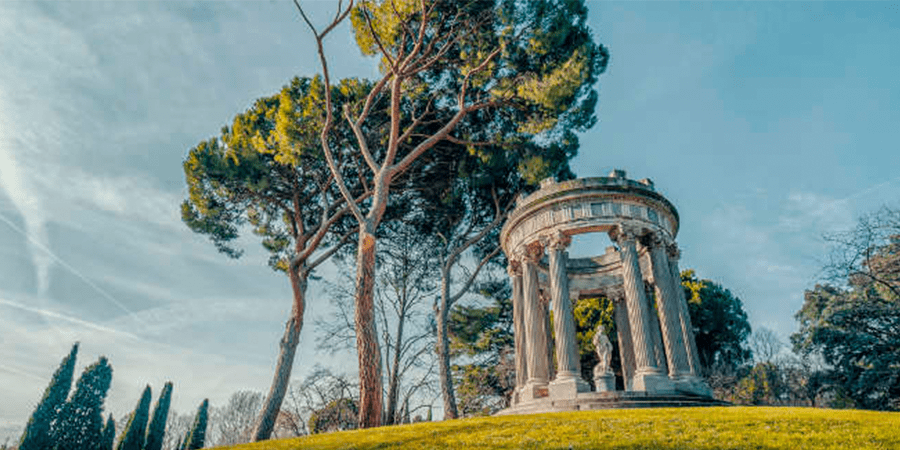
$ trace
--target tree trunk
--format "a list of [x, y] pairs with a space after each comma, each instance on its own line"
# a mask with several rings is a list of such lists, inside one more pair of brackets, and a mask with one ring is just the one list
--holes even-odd
[[393, 355], [388, 392], [388, 402], [385, 417], [385, 425], [392, 425], [398, 422], [397, 417], [397, 407], [399, 392], [399, 382], [400, 376], [399, 372], [400, 366], [400, 351], [402, 343], [404, 326], [406, 315], [406, 286], [404, 286], [404, 291], [401, 295], [403, 296], [399, 314]]
[[382, 403], [381, 356], [376, 329], [373, 292], [375, 264], [376, 240], [372, 232], [361, 224], [359, 235], [357, 263], [355, 322], [360, 384], [360, 399], [358, 423], [360, 429], [381, 426]]
[[301, 274], [292, 269], [289, 273], [294, 299], [291, 318], [287, 321], [284, 335], [280, 342], [280, 351], [272, 384], [255, 423], [251, 435], [251, 441], [256, 442], [269, 439], [271, 435], [288, 386], [302, 326], [305, 309], [305, 294], [307, 283], [307, 273]]
[[437, 346], [439, 365], [439, 375], [444, 408], [444, 420], [458, 418], [458, 411], [455, 396], [450, 367], [449, 340], [447, 328], [448, 324], [448, 307], [450, 292], [450, 273], [448, 268], [442, 268], [441, 302], [438, 313], [437, 328]]

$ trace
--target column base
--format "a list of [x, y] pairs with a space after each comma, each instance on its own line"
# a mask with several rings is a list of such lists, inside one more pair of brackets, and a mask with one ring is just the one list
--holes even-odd
[[675, 385], [667, 376], [655, 370], [652, 371], [648, 371], [635, 373], [632, 382], [632, 387], [633, 391], [641, 391], [651, 393], [675, 393]]
[[519, 402], [526, 402], [543, 398], [550, 396], [547, 382], [536, 381], [538, 382], [530, 381], [523, 386], [519, 396]]
[[672, 378], [676, 392], [695, 395], [712, 398], [713, 396], [713, 392], [702, 378], [691, 375], [689, 375]]
[[606, 392], [615, 391], [615, 375], [611, 372], [607, 372], [607, 373], [594, 376], [595, 392]]
[[575, 399], [578, 392], [590, 392], [590, 385], [576, 374], [575, 376], [565, 376], [561, 379], [558, 377], [549, 384], [549, 394], [552, 399]]

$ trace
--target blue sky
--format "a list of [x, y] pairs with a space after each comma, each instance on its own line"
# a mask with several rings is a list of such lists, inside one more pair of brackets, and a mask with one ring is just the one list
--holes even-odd
[[[96, 2], [47, 3], [0, 1], [0, 247], [0, 440], [18, 435], [53, 370], [74, 340], [82, 341], [78, 370], [102, 354], [109, 357], [116, 373], [107, 406], [117, 418], [129, 411], [148, 382], [157, 390], [169, 379], [175, 382], [175, 409], [188, 412], [206, 396], [219, 405], [236, 389], [267, 390], [290, 298], [288, 282], [265, 266], [265, 256], [251, 237], [245, 238], [246, 257], [230, 261], [180, 223], [178, 206], [185, 193], [181, 161], [190, 147], [211, 136], [259, 97], [274, 93], [293, 76], [317, 72], [313, 44], [290, 2]], [[600, 81], [599, 125], [582, 136], [582, 148], [572, 165], [579, 176], [595, 176], [623, 167], [632, 179], [650, 177], [681, 213], [682, 266], [724, 284], [742, 299], [754, 326], [767, 326], [785, 338], [796, 328], [792, 316], [801, 305], [803, 290], [813, 285], [826, 250], [821, 233], [848, 228], [860, 214], [900, 201], [900, 82], [900, 6], [896, 3], [599, 2], [589, 2], [591, 26], [611, 52], [610, 66]], [[375, 65], [360, 58], [346, 27], [326, 41], [337, 76], [373, 76]], [[314, 285], [294, 374], [301, 378], [314, 364], [337, 364], [331, 357], [314, 352], [312, 322], [328, 304]], [[572, 254], [602, 253], [604, 239], [580, 238]], [[310, 2], [313, 15], [325, 21], [331, 2]]]

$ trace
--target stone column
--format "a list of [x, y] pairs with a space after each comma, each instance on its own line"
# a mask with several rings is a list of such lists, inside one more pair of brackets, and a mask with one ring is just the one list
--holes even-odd
[[571, 238], [561, 233], [550, 238], [548, 247], [549, 259], [549, 276], [553, 316], [553, 327], [555, 335], [555, 344], [557, 368], [556, 378], [550, 385], [550, 395], [554, 398], [574, 398], [578, 392], [588, 392], [590, 388], [588, 383], [581, 379], [579, 354], [576, 342], [575, 329], [572, 304], [569, 297], [567, 265], [568, 253], [564, 250], [571, 242]]
[[527, 359], [526, 363], [528, 375], [521, 399], [525, 401], [548, 396], [548, 367], [547, 360], [548, 346], [545, 325], [546, 319], [542, 317], [539, 299], [539, 292], [537, 265], [543, 250], [539, 242], [535, 242], [528, 245], [523, 260], [523, 296], [524, 326], [527, 344]]
[[626, 303], [622, 298], [615, 302], [614, 310], [618, 341], [624, 388], [627, 391], [633, 391], [632, 382], [635, 370], [635, 365], [633, 347]]
[[538, 311], [539, 317], [538, 331], [545, 336], [546, 348], [544, 355], [546, 360], [547, 372], [547, 380], [551, 380], [555, 377], [554, 352], [554, 339], [552, 331], [552, 327], [550, 321], [550, 300], [547, 295], [542, 289], [539, 294], [539, 307]]
[[700, 376], [700, 364], [689, 311], [684, 291], [681, 285], [681, 277], [678, 262], [680, 252], [674, 243], [669, 248], [669, 264], [672, 284], [676, 289], [676, 301], [678, 317], [689, 369], [689, 374], [680, 377], [677, 383], [678, 389], [703, 396], [712, 397], [712, 391]]
[[657, 302], [657, 309], [670, 378], [676, 380], [683, 376], [690, 374], [690, 367], [682, 331], [679, 303], [672, 280], [669, 262], [664, 250], [664, 243], [659, 236], [652, 236], [649, 243], [649, 248]]
[[648, 288], [645, 291], [645, 296], [647, 300], [647, 306], [649, 327], [649, 331], [652, 343], [652, 353], [656, 367], [660, 369], [663, 374], [667, 373], [666, 353], [664, 349], [659, 318], [657, 313], [658, 301], [655, 303], [654, 293], [651, 286], [644, 285]]
[[626, 302], [630, 325], [635, 359], [636, 370], [632, 383], [634, 391], [659, 392], [668, 392], [674, 390], [674, 386], [655, 364], [655, 359], [652, 353], [652, 340], [648, 306], [644, 290], [644, 286], [636, 249], [636, 231], [620, 225], [613, 230], [611, 236], [619, 245]]
[[514, 397], [514, 403], [518, 404], [520, 391], [524, 388], [528, 378], [527, 367], [527, 349], [524, 313], [522, 268], [520, 262], [511, 259], [507, 269], [511, 278], [513, 294], [513, 312], [515, 347], [516, 387]]

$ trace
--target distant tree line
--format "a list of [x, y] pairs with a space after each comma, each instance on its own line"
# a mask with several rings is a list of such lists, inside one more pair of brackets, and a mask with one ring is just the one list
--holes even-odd
[[[115, 450], [163, 450], [173, 385], [170, 381], [166, 383], [151, 413], [151, 387], [146, 386], [135, 409], [127, 418], [127, 422], [116, 443], [117, 427], [111, 414], [103, 421], [103, 407], [112, 379], [112, 368], [106, 357], [100, 357], [97, 362], [85, 368], [70, 394], [79, 344], [75, 343], [70, 352], [61, 362], [30, 418], [16, 448], [20, 450]], [[207, 418], [208, 400], [203, 400], [191, 427], [175, 446], [168, 450], [203, 449]]]

